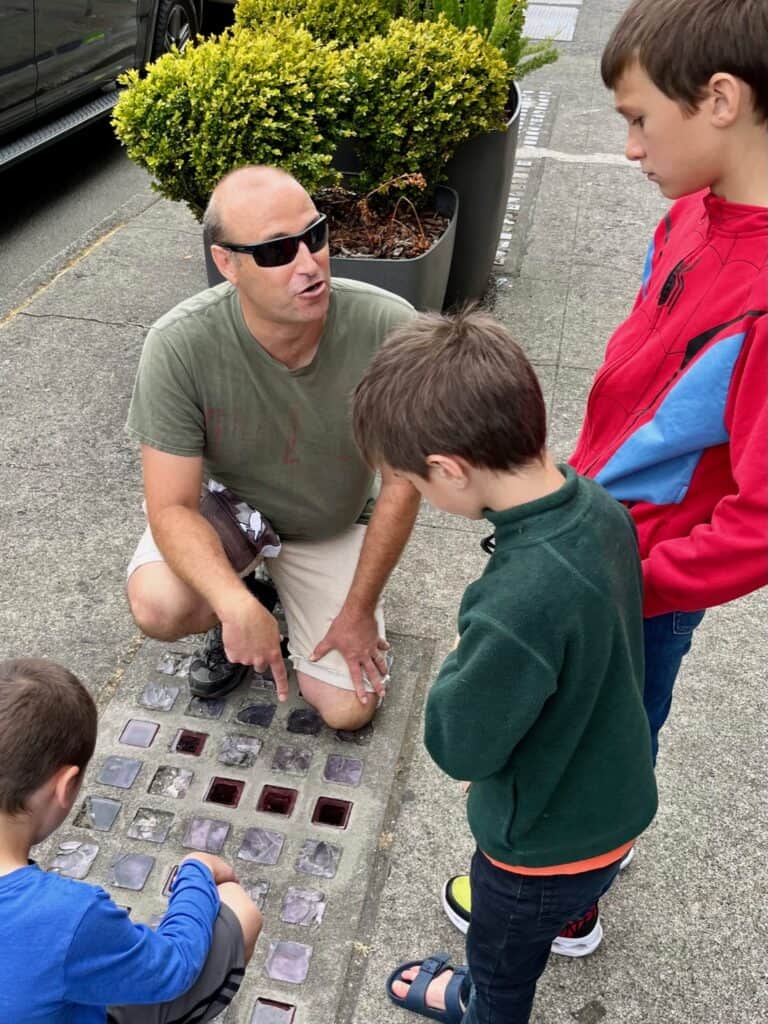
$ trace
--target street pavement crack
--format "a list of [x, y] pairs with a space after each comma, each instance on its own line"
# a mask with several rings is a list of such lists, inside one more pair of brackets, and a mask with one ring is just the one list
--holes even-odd
[[92, 323], [98, 324], [104, 326], [126, 327], [130, 326], [148, 330], [149, 325], [133, 321], [117, 321], [103, 320], [92, 317], [76, 316], [68, 314], [58, 313], [36, 313], [25, 310], [18, 315], [40, 319], [58, 319]]

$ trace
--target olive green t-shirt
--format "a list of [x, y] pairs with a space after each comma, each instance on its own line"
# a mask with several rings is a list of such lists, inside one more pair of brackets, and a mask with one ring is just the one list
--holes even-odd
[[326, 323], [311, 364], [293, 371], [271, 357], [246, 328], [236, 290], [228, 283], [206, 290], [178, 305], [152, 327], [143, 347], [126, 428], [133, 437], [152, 448], [182, 456], [203, 456], [205, 473], [267, 516], [283, 539], [318, 539], [335, 535], [361, 519], [372, 492], [373, 476], [358, 452], [351, 429], [350, 399], [372, 356], [391, 330], [416, 315], [405, 299], [367, 284], [334, 278]]

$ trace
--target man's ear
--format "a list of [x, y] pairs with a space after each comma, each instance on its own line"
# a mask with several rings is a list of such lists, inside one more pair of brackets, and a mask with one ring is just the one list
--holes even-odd
[[77, 766], [71, 765], [64, 765], [53, 775], [53, 798], [60, 807], [68, 809], [72, 807], [79, 792], [82, 781], [81, 769]]
[[211, 244], [210, 249], [211, 256], [217, 268], [224, 278], [237, 287], [238, 277], [238, 259], [237, 255], [217, 244]]
[[744, 105], [751, 103], [749, 87], [740, 79], [730, 73], [722, 72], [716, 72], [710, 79], [708, 83], [711, 121], [714, 126], [720, 128], [726, 128], [733, 124], [744, 110]]

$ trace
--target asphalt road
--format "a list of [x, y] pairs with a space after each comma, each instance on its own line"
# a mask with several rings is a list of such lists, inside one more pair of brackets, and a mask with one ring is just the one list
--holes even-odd
[[[149, 175], [129, 161], [113, 134], [109, 120], [105, 119], [53, 145], [0, 173], [0, 317], [15, 302], [33, 290], [45, 268], [56, 266], [77, 243], [136, 194], [149, 189]], [[209, 3], [203, 28], [206, 34], [220, 32], [231, 19], [231, 7]]]
[[111, 214], [135, 193], [146, 190], [150, 184], [148, 175], [128, 159], [115, 138], [108, 120], [104, 120], [60, 142], [54, 144], [0, 174], [0, 295], [6, 297], [18, 290], [28, 278], [33, 283], [42, 268]]

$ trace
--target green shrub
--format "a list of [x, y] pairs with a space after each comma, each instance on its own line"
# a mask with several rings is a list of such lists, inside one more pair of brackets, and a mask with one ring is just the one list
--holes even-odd
[[243, 164], [262, 163], [280, 165], [311, 191], [339, 177], [329, 167], [344, 127], [342, 115], [348, 101], [345, 65], [337, 49], [317, 43], [306, 30], [285, 21], [262, 33], [239, 29], [194, 47], [162, 56], [142, 78], [133, 70], [120, 80], [127, 86], [114, 109], [113, 125], [130, 158], [152, 174], [154, 188], [169, 199], [185, 201], [199, 219], [214, 187], [225, 173]]
[[260, 31], [272, 24], [282, 16], [291, 17], [309, 30], [314, 37], [322, 41], [337, 41], [343, 45], [348, 45], [386, 30], [392, 17], [391, 0], [239, 0], [235, 9], [235, 20], [238, 25]]
[[525, 16], [529, 0], [400, 0], [399, 12], [414, 20], [434, 20], [443, 15], [454, 25], [460, 28], [473, 26], [485, 35], [491, 43], [499, 48], [504, 55], [511, 72], [511, 77], [518, 80], [534, 70], [557, 60], [558, 52], [550, 40], [533, 42], [524, 35]]
[[347, 52], [351, 86], [350, 122], [355, 136], [355, 147], [363, 168], [361, 184], [365, 190], [404, 173], [422, 173], [432, 188], [444, 177], [445, 165], [463, 139], [501, 127], [509, 84], [508, 70], [502, 55], [473, 28], [461, 30], [442, 17], [435, 21], [413, 22], [405, 18], [393, 21], [387, 36], [375, 36]]

